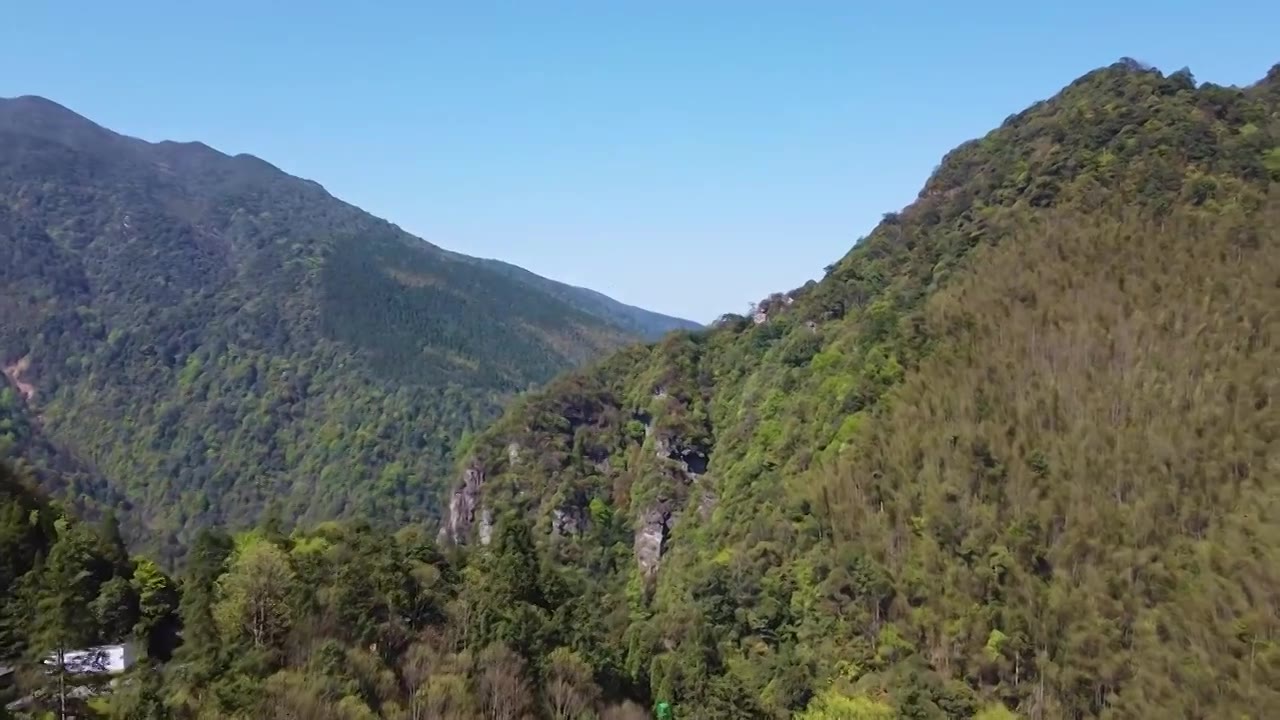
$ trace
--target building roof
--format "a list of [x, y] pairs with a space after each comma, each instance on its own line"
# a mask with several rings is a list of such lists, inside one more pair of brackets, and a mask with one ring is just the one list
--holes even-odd
[[[65, 651], [64, 660], [66, 671], [73, 674], [87, 674], [102, 673], [115, 674], [124, 672], [133, 664], [135, 657], [129, 645], [119, 644]], [[44, 661], [47, 665], [56, 665], [56, 654], [49, 654]]]

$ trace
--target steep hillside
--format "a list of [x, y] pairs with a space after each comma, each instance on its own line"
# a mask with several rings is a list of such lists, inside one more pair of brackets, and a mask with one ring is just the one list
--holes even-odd
[[1007, 717], [1006, 707], [1031, 718], [1272, 716], [1280, 711], [1280, 415], [1276, 413], [1280, 287], [1280, 65], [1250, 89], [1197, 85], [1186, 70], [1168, 75], [1126, 60], [1093, 72], [946, 156], [913, 205], [889, 215], [819, 282], [762, 300], [752, 317], [725, 316], [709, 333], [676, 333], [649, 347], [633, 347], [525, 397], [468, 447], [441, 538], [481, 546], [531, 518], [541, 549], [591, 598], [589, 617], [574, 620], [603, 672], [617, 672], [675, 705], [678, 718], [787, 717], [809, 705], [808, 717]]
[[[201, 528], [192, 542], [181, 584], [173, 581], [150, 559], [128, 556], [114, 520], [85, 524], [0, 462], [0, 716], [25, 720], [60, 716], [129, 720], [199, 719], [306, 720], [471, 720], [479, 717], [642, 720], [649, 715], [634, 702], [603, 691], [583, 654], [562, 646], [543, 663], [529, 664], [515, 648], [494, 639], [493, 600], [505, 611], [530, 597], [498, 595], [504, 587], [533, 588], [528, 539], [512, 532], [509, 561], [468, 566], [464, 555], [439, 553], [421, 523], [392, 532], [363, 521], [327, 522], [286, 534], [275, 521], [231, 536], [217, 529]], [[131, 643], [136, 663], [114, 678], [56, 671], [56, 653], [103, 644]], [[572, 608], [578, 601], [569, 588], [548, 585], [537, 601]], [[568, 624], [540, 636], [545, 643], [568, 640]], [[106, 663], [107, 657], [88, 654], [68, 664]]]
[[527, 283], [636, 335], [649, 340], [657, 340], [670, 331], [701, 329], [703, 325], [689, 320], [685, 320], [624, 304], [596, 291], [550, 280], [513, 265], [498, 260], [470, 258], [475, 262], [520, 281]]
[[362, 512], [389, 520], [430, 517], [453, 445], [465, 431], [494, 417], [502, 399], [610, 349], [658, 331], [664, 321], [648, 316], [644, 332], [549, 282], [513, 281], [511, 272], [434, 247], [252, 156], [229, 157], [198, 143], [149, 143], [115, 134], [47, 100], [28, 97], [0, 101], [0, 361], [8, 388], [0, 399], [12, 423], [29, 427], [104, 482], [78, 490], [91, 498], [116, 492], [130, 500], [152, 535], [180, 537], [196, 523], [248, 521], [272, 498], [287, 514], [316, 519]]

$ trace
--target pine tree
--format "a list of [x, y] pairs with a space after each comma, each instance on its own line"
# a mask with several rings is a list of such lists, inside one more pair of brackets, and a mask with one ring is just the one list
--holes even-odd
[[183, 643], [178, 652], [190, 668], [193, 678], [203, 678], [216, 671], [220, 653], [220, 639], [213, 615], [216, 581], [225, 571], [227, 560], [232, 551], [232, 540], [225, 532], [203, 528], [195, 537], [189, 555], [186, 576], [178, 609], [183, 630]]
[[66, 719], [68, 710], [67, 694], [69, 678], [66, 665], [67, 651], [88, 647], [95, 638], [97, 630], [91, 605], [96, 595], [92, 567], [95, 560], [92, 553], [92, 544], [79, 527], [62, 518], [55, 523], [58, 535], [43, 569], [36, 607], [34, 641], [32, 651], [34, 661], [42, 664], [51, 659], [55, 670], [57, 706], [60, 718]]
[[104, 557], [119, 573], [127, 575], [129, 567], [129, 554], [121, 532], [120, 524], [115, 509], [110, 507], [105, 513], [99, 527], [99, 535], [104, 547]]

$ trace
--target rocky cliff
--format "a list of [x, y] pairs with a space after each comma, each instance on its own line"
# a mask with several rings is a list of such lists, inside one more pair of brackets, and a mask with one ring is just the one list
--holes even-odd
[[[902, 717], [970, 717], [991, 701], [1033, 717], [1137, 716], [1207, 703], [1225, 716], [1280, 702], [1246, 676], [1280, 679], [1274, 595], [1276, 549], [1274, 380], [1276, 321], [1272, 303], [1280, 224], [1280, 72], [1249, 89], [1198, 85], [1186, 71], [1167, 75], [1127, 60], [1091, 73], [947, 155], [913, 204], [884, 220], [816, 283], [765, 298], [748, 317], [726, 315], [707, 332], [676, 334], [569, 375], [515, 404], [472, 448], [466, 466], [484, 469], [478, 499], [461, 503], [450, 527], [465, 527], [478, 507], [493, 511], [494, 523], [525, 522], [538, 529], [543, 551], [567, 576], [589, 577], [602, 613], [587, 630], [636, 678], [693, 718], [790, 717], [820, 687], [892, 697]], [[456, 491], [470, 498], [465, 472]]]

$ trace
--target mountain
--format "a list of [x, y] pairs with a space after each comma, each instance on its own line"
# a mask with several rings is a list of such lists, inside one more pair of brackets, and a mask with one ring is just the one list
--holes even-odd
[[359, 513], [394, 521], [430, 518], [458, 437], [493, 418], [506, 398], [602, 353], [688, 323], [640, 311], [511, 267], [447, 252], [335, 198], [314, 182], [292, 177], [252, 155], [228, 156], [200, 143], [151, 143], [114, 133], [42, 97], [0, 100], [0, 363], [7, 381], [0, 394], [8, 444], [57, 449], [56, 469], [42, 450], [26, 460], [45, 466], [44, 478], [66, 478], [85, 506], [125, 500], [136, 535], [180, 541], [194, 525], [251, 522], [270, 501], [289, 516], [315, 520]]
[[1280, 715], [1280, 426], [1276, 369], [1280, 361], [1280, 65], [1248, 89], [1198, 84], [1186, 69], [1169, 75], [1127, 59], [1090, 73], [946, 155], [913, 204], [889, 215], [818, 281], [761, 300], [751, 318], [727, 314], [707, 332], [673, 334], [565, 375], [517, 401], [464, 452], [440, 538], [501, 564], [524, 525], [557, 578], [570, 578], [589, 610], [572, 621], [578, 648], [591, 648], [598, 672], [622, 675], [687, 718], [920, 718], [1263, 717]]
[[[396, 529], [360, 518], [285, 528], [275, 507], [252, 529], [202, 528], [190, 543], [179, 583], [147, 559], [129, 558], [111, 515], [90, 527], [0, 466], [0, 666], [1, 699], [23, 696], [17, 712], [52, 713], [63, 678], [40, 667], [46, 649], [131, 640], [145, 648], [143, 663], [85, 704], [72, 692], [72, 712], [88, 717], [203, 718], [677, 718], [720, 719], [1280, 717], [1280, 419], [1275, 402], [1280, 349], [1280, 65], [1248, 89], [1215, 87], [1126, 60], [1095, 71], [946, 156], [915, 202], [885, 219], [817, 282], [763, 299], [750, 317], [725, 316], [707, 332], [677, 332], [570, 371], [516, 402], [489, 429], [458, 444], [461, 463], [438, 544], [420, 521]], [[39, 464], [49, 425], [26, 401], [6, 405], [12, 445]], [[9, 364], [10, 399], [46, 392], [29, 360]], [[71, 332], [83, 312], [40, 327], [55, 340]], [[93, 466], [69, 467], [91, 489]]]
[[459, 256], [479, 263], [493, 270], [535, 287], [633, 334], [649, 340], [657, 340], [672, 330], [694, 330], [704, 328], [701, 324], [624, 304], [596, 291], [547, 279], [519, 267], [499, 260], [470, 258], [466, 256]]

